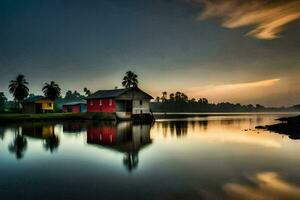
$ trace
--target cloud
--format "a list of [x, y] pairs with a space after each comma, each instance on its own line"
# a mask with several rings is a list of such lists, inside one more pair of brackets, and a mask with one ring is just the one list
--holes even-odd
[[265, 80], [253, 82], [244, 83], [230, 84], [220, 85], [214, 88], [217, 88], [223, 90], [233, 90], [240, 89], [251, 88], [266, 87], [271, 86], [277, 83], [281, 79], [272, 79], [268, 80]]
[[[232, 84], [210, 85], [202, 87], [194, 87], [190, 88], [186, 91], [189, 96], [198, 97], [206, 97], [212, 100], [213, 101], [234, 101], [239, 100], [239, 101], [244, 99], [247, 100], [252, 100], [252, 98], [256, 98], [260, 96], [267, 95], [269, 95], [267, 91], [271, 91], [272, 87], [276, 86], [276, 84], [280, 82], [280, 79], [276, 78], [277, 79], [271, 79], [252, 82], [240, 83]], [[222, 99], [219, 98], [221, 97]]]
[[245, 35], [252, 36], [259, 39], [269, 40], [274, 39], [280, 37], [280, 34], [284, 29], [287, 24], [300, 18], [300, 0], [246, 0], [199, 0], [196, 2], [202, 2], [204, 5], [204, 11], [200, 14], [198, 19], [205, 20], [211, 18], [217, 17], [222, 18], [222, 26], [228, 28], [236, 28], [246, 26], [253, 26], [254, 28]]

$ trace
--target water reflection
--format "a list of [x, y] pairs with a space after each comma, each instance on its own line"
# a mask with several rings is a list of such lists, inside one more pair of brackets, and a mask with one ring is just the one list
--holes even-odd
[[0, 127], [0, 139], [3, 140], [5, 135], [5, 128], [4, 127]]
[[87, 125], [86, 121], [64, 121], [63, 124], [63, 132], [66, 133], [75, 134], [73, 133], [78, 134], [79, 134], [86, 131], [87, 127]]
[[22, 127], [22, 135], [33, 138], [38, 139], [43, 141], [43, 146], [46, 151], [50, 151], [51, 153], [58, 149], [60, 141], [59, 137], [55, 134], [55, 124], [53, 123], [32, 123], [30, 124], [24, 124]]
[[295, 199], [295, 200], [300, 198], [300, 187], [289, 182], [284, 179], [276, 172], [261, 172], [247, 178], [248, 183], [229, 183], [224, 186], [225, 191], [231, 199], [254, 199], [258, 200], [263, 199], [261, 200], [282, 199]]
[[20, 159], [24, 157], [24, 152], [26, 151], [27, 147], [27, 139], [20, 133], [20, 129], [18, 128], [16, 128], [14, 133], [14, 137], [13, 141], [9, 144], [8, 148], [11, 153], [15, 154], [16, 158], [16, 159]]
[[29, 123], [0, 128], [0, 181], [1, 199], [33, 199], [39, 197], [46, 199], [98, 199], [100, 192], [104, 199], [251, 199], [300, 199], [300, 175], [299, 171], [300, 159], [295, 152], [300, 152], [300, 142], [287, 137], [261, 130], [259, 132], [253, 128], [258, 125], [272, 124], [279, 115], [261, 117], [257, 116], [251, 116], [202, 118], [193, 120], [159, 121], [152, 125], [139, 125], [128, 122], [117, 123], [90, 121], [68, 121], [57, 123]]
[[151, 144], [152, 140], [150, 138], [150, 130], [151, 126], [148, 124], [144, 124], [136, 125], [131, 122], [122, 122], [120, 123], [93, 123], [88, 125], [87, 132], [87, 143], [93, 145], [99, 145], [103, 147], [108, 148], [120, 152], [124, 154], [123, 163], [126, 168], [130, 171], [136, 168], [138, 164], [139, 160], [138, 154], [140, 150], [150, 144]]

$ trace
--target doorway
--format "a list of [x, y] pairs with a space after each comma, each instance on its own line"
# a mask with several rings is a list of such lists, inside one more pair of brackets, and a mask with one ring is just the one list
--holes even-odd
[[38, 113], [43, 113], [42, 104], [43, 103], [36, 103], [35, 106], [35, 112]]

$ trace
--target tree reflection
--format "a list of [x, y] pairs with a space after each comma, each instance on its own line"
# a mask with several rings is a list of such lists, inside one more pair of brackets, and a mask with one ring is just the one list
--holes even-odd
[[16, 128], [15, 133], [15, 134], [14, 138], [12, 142], [8, 147], [8, 148], [10, 152], [15, 154], [17, 159], [20, 159], [24, 157], [24, 152], [26, 151], [27, 147], [27, 139], [19, 132], [19, 128]]
[[138, 153], [136, 152], [127, 152], [124, 157], [123, 159], [123, 163], [127, 170], [131, 172], [132, 170], [138, 166], [139, 159], [138, 157]]
[[207, 130], [208, 126], [208, 120], [203, 120], [205, 121], [199, 121], [198, 124], [200, 128], [200, 129], [205, 130]]
[[60, 142], [59, 137], [53, 134], [53, 136], [45, 139], [44, 143], [43, 144], [45, 150], [49, 150], [51, 153], [58, 148]]
[[176, 136], [179, 137], [186, 136], [188, 131], [188, 121], [172, 121], [168, 122], [164, 122], [166, 123], [170, 123], [170, 130], [172, 137], [176, 132]]
[[5, 129], [1, 127], [0, 128], [0, 139], [3, 140], [5, 135]]

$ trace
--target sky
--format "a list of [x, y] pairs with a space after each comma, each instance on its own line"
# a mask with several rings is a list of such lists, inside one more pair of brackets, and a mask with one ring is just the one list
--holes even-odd
[[30, 93], [40, 94], [44, 83], [53, 80], [59, 84], [64, 94], [68, 90], [77, 90], [82, 93], [84, 86], [93, 91], [101, 89], [111, 89], [117, 86], [121, 88], [121, 80], [127, 70], [132, 70], [138, 75], [140, 87], [155, 97], [160, 96], [162, 91], [172, 92], [181, 91], [192, 97], [199, 98], [206, 97], [211, 102], [230, 102], [246, 104], [262, 104], [268, 106], [284, 106], [300, 104], [300, 0], [294, 0], [142, 0], [25, 0], [0, 0], [0, 92], [4, 91], [7, 97], [11, 98], [7, 88], [8, 82], [21, 73], [25, 75], [29, 83]]

